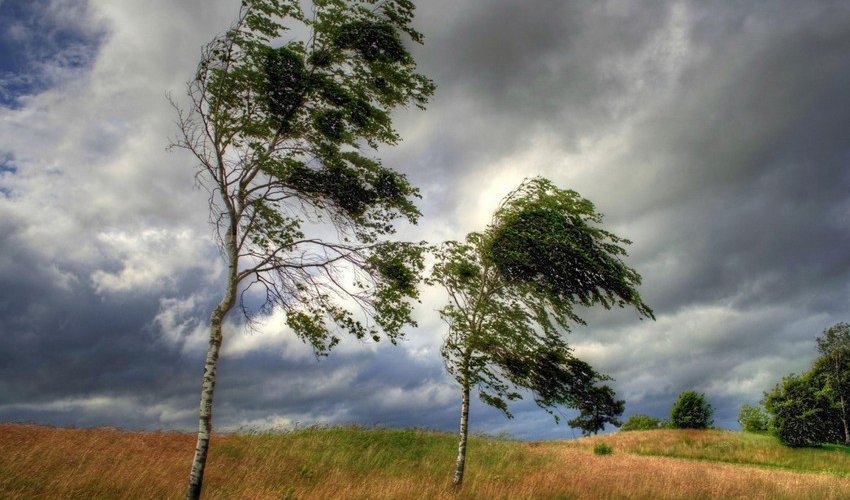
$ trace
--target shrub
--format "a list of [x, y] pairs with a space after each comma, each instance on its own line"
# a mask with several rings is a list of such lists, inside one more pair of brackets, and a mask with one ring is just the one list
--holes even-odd
[[650, 430], [662, 428], [662, 423], [659, 419], [645, 415], [631, 415], [620, 428], [621, 431], [629, 431]]
[[841, 442], [842, 433], [840, 418], [830, 399], [828, 390], [813, 372], [801, 375], [789, 374], [770, 392], [765, 394], [763, 403], [767, 411], [773, 415], [773, 432], [784, 445], [795, 447], [818, 446], [823, 443]]
[[613, 453], [613, 448], [609, 445], [603, 442], [599, 442], [594, 447], [594, 453], [598, 455], [607, 455]]
[[745, 404], [740, 408], [737, 420], [744, 432], [763, 433], [769, 431], [770, 421], [769, 417], [762, 407]]
[[672, 408], [670, 422], [673, 428], [678, 428], [703, 429], [708, 427], [713, 423], [712, 419], [713, 411], [712, 407], [707, 403], [703, 394], [692, 391], [686, 391], [681, 393]]

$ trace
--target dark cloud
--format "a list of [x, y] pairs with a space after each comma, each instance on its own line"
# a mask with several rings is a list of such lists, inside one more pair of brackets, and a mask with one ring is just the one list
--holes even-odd
[[[755, 402], [787, 372], [804, 370], [815, 356], [814, 336], [850, 314], [850, 141], [850, 59], [850, 6], [845, 2], [537, 2], [440, 0], [419, 3], [417, 25], [426, 35], [426, 46], [415, 48], [421, 70], [435, 79], [439, 90], [427, 112], [401, 111], [395, 116], [405, 143], [382, 152], [385, 162], [405, 172], [422, 189], [423, 222], [401, 232], [410, 239], [456, 239], [485, 225], [498, 200], [525, 175], [543, 174], [593, 200], [615, 232], [633, 240], [628, 261], [645, 277], [641, 293], [658, 315], [657, 322], [639, 321], [633, 311], [591, 309], [583, 313], [589, 324], [569, 334], [577, 353], [609, 375], [628, 412], [665, 417], [680, 390], [697, 389], [716, 407], [715, 424], [732, 429], [739, 404]], [[47, 53], [62, 39], [85, 48], [87, 61], [67, 82], [40, 76], [19, 108], [0, 110], [0, 308], [0, 420], [30, 420], [58, 424], [191, 429], [195, 421], [207, 315], [219, 292], [220, 265], [206, 225], [205, 194], [192, 190], [190, 160], [161, 152], [173, 130], [172, 115], [162, 95], [191, 76], [201, 44], [228, 25], [238, 1], [87, 6], [73, 2], [38, 2], [54, 24], [71, 12], [67, 28], [51, 26], [52, 39], [29, 55], [61, 65]], [[233, 327], [226, 341], [216, 398], [216, 424], [222, 428], [344, 422], [456, 429], [459, 392], [442, 368], [437, 349], [444, 325], [434, 317], [442, 299], [437, 290], [426, 290], [418, 328], [398, 347], [347, 342], [321, 361], [277, 324], [265, 325], [252, 335]], [[526, 439], [573, 436], [528, 400], [515, 404], [512, 422], [476, 401], [472, 409], [472, 431], [509, 432]], [[31, 79], [8, 56], [0, 69]], [[5, 1], [1, 9], [21, 9]]]

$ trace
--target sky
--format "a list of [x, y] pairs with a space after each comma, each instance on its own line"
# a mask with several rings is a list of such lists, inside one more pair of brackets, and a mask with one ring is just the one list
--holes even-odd
[[[633, 241], [626, 262], [645, 278], [639, 291], [658, 319], [640, 321], [633, 310], [590, 310], [567, 337], [576, 354], [615, 379], [610, 384], [626, 403], [626, 413], [666, 417], [677, 395], [686, 389], [702, 392], [715, 410], [715, 425], [734, 430], [740, 404], [754, 404], [787, 373], [805, 371], [816, 356], [815, 339], [826, 327], [850, 319], [850, 5], [845, 1], [677, 2], [497, 0], [419, 2], [415, 23], [426, 42], [413, 50], [419, 69], [439, 86], [427, 110], [403, 109], [393, 115], [403, 143], [377, 152], [384, 164], [405, 173], [422, 192], [420, 224], [400, 227], [400, 237], [439, 243], [485, 227], [500, 199], [526, 176], [543, 175], [593, 201], [610, 230]], [[164, 150], [178, 132], [167, 94], [182, 102], [204, 44], [228, 27], [239, 9], [237, 0], [33, 0], [0, 0], [0, 355], [0, 421], [29, 421], [55, 425], [190, 430], [195, 427], [209, 314], [222, 292], [224, 268], [208, 222], [206, 193], [194, 186], [195, 163], [185, 153]], [[425, 289], [415, 314], [419, 324], [398, 346], [348, 339], [320, 360], [285, 328], [282, 312], [263, 317], [255, 332], [228, 323], [215, 398], [214, 427], [229, 430], [350, 423], [456, 431], [461, 391], [444, 370], [438, 349], [446, 329], [436, 312], [447, 298], [436, 289]], [[471, 408], [470, 430], [539, 440], [578, 436], [527, 400], [512, 405], [513, 421], [476, 401]]]

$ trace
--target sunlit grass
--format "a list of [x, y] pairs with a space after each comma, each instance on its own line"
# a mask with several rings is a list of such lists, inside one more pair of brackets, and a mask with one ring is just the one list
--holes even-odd
[[[844, 446], [815, 450], [794, 450], [782, 447], [770, 437], [717, 431], [654, 431], [621, 433], [573, 441], [529, 443], [476, 436], [470, 438], [466, 480], [459, 493], [452, 488], [451, 481], [457, 443], [454, 435], [415, 429], [364, 429], [355, 427], [306, 428], [297, 431], [214, 435], [204, 487], [204, 498], [370, 498], [453, 498], [846, 498], [850, 485], [847, 475], [850, 454]], [[0, 425], [0, 498], [182, 498], [194, 446], [194, 436], [175, 433], [130, 433], [107, 429], [62, 429], [28, 425]], [[594, 455], [594, 447], [603, 441], [612, 448], [612, 454]], [[760, 467], [718, 463], [722, 461], [756, 464]]]
[[[777, 438], [769, 435], [748, 433], [738, 433], [716, 430], [656, 430], [652, 431], [619, 433], [614, 436], [616, 445], [621, 451], [642, 455], [685, 458], [781, 468], [803, 472], [822, 472], [844, 477], [850, 477], [850, 447], [829, 444], [819, 448], [805, 448], [795, 449], [780, 445]], [[590, 446], [598, 440], [610, 441], [610, 436], [570, 442], [571, 446]]]

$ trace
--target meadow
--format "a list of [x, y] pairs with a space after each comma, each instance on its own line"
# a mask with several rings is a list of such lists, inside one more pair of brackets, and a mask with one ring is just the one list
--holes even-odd
[[[771, 436], [713, 430], [668, 430], [625, 432], [567, 441], [523, 442], [484, 436], [470, 437], [466, 479], [458, 492], [450, 485], [456, 450], [456, 435], [416, 429], [367, 429], [355, 427], [329, 427], [280, 432], [253, 432], [215, 435], [212, 441], [204, 485], [204, 498], [286, 499], [341, 498], [383, 499], [392, 498], [450, 499], [483, 498], [622, 498], [691, 499], [710, 498], [817, 499], [850, 497], [850, 447], [830, 446], [817, 449], [793, 449], [782, 446]], [[129, 432], [113, 429], [71, 429], [19, 424], [1, 424], [0, 433], [0, 498], [182, 498], [194, 446], [194, 435], [170, 432]], [[614, 450], [605, 456], [593, 453], [598, 444], [605, 443]]]

